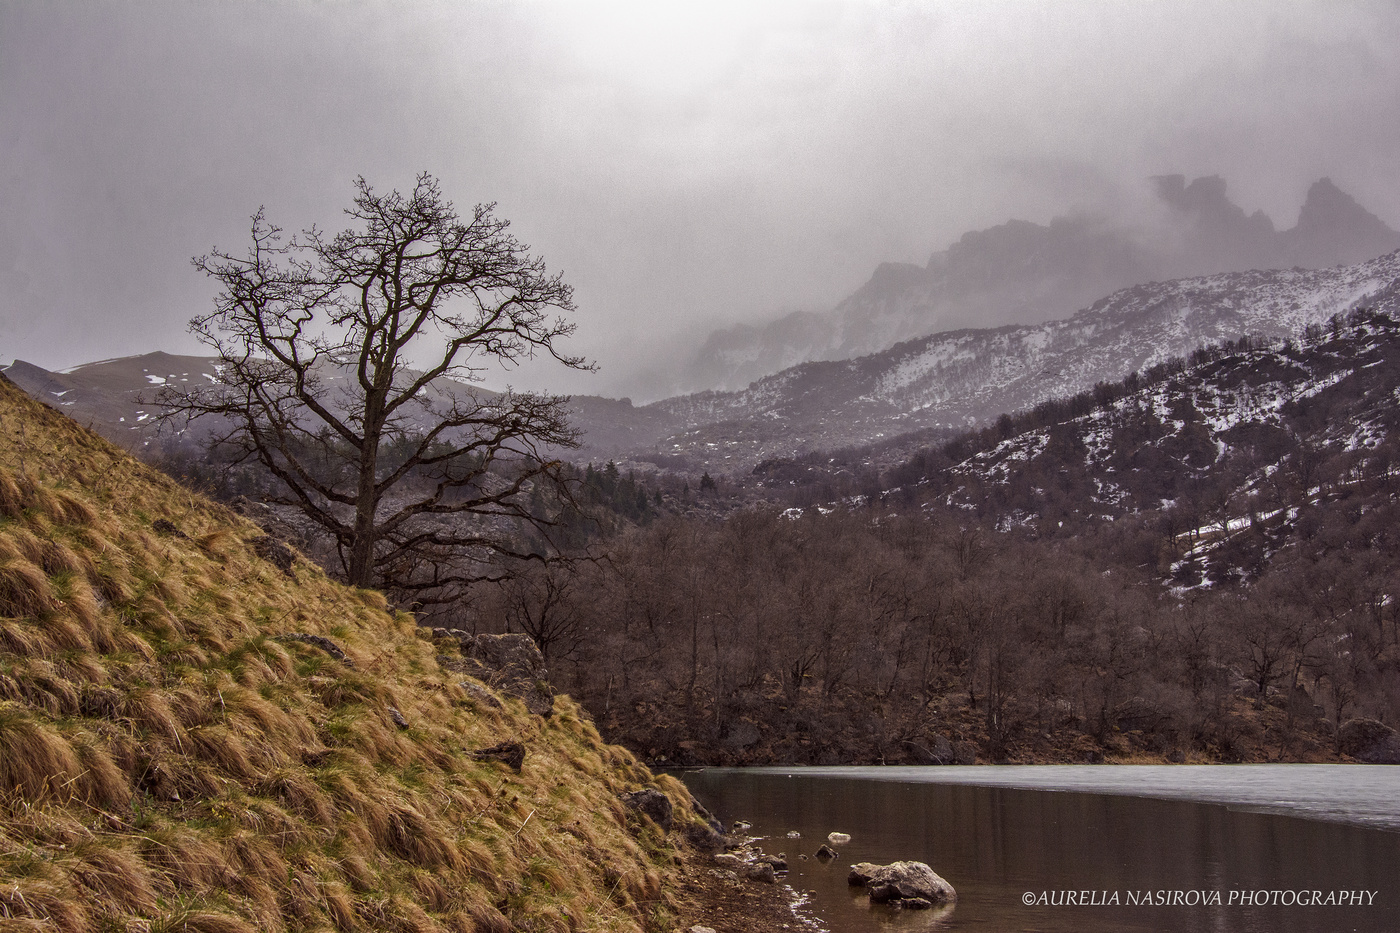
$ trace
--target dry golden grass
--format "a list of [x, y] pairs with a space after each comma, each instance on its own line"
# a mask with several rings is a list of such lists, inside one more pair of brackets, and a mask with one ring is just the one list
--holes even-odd
[[[160, 933], [399, 930], [426, 933], [511, 930], [640, 931], [665, 921], [671, 842], [618, 802], [617, 794], [653, 782], [672, 797], [681, 820], [694, 819], [680, 783], [654, 777], [627, 752], [605, 746], [590, 721], [565, 697], [547, 722], [512, 698], [491, 710], [437, 666], [435, 651], [410, 618], [390, 612], [381, 594], [340, 587], [303, 560], [291, 580], [255, 554], [250, 543], [262, 532], [147, 468], [0, 380], [0, 924], [4, 929]], [[522, 773], [471, 758], [472, 749], [519, 740], [529, 749]], [[287, 633], [327, 636], [342, 646], [354, 665], [343, 664]], [[158, 518], [172, 522], [186, 538], [155, 533]]]

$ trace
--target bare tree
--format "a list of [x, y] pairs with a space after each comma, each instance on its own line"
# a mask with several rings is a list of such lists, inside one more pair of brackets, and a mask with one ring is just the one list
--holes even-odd
[[220, 416], [214, 443], [264, 467], [277, 481], [268, 501], [297, 508], [334, 541], [348, 583], [417, 592], [494, 576], [485, 561], [502, 555], [529, 557], [510, 528], [547, 521], [530, 507], [531, 492], [563, 481], [546, 449], [576, 445], [562, 396], [513, 392], [493, 393], [474, 385], [483, 371], [546, 353], [571, 369], [591, 368], [582, 358], [561, 353], [558, 343], [575, 329], [561, 314], [574, 311], [571, 289], [511, 235], [488, 203], [462, 219], [442, 196], [437, 179], [423, 173], [409, 194], [377, 194], [362, 177], [355, 181], [351, 228], [329, 238], [314, 228], [288, 238], [259, 211], [252, 220], [252, 246], [244, 258], [216, 251], [193, 262], [222, 286], [212, 313], [192, 319], [190, 327], [221, 358], [218, 384], [163, 392], [161, 400], [171, 415]]
[[577, 582], [570, 570], [548, 566], [541, 568], [532, 568], [507, 582], [501, 595], [505, 605], [504, 615], [507, 621], [507, 631], [519, 631], [529, 636], [539, 648], [546, 662], [571, 655], [583, 634], [584, 622], [576, 601], [575, 587]]

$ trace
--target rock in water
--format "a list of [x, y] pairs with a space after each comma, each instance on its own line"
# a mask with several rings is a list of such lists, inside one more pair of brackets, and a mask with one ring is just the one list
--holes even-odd
[[856, 863], [851, 866], [847, 881], [854, 886], [866, 886], [872, 902], [881, 903], [922, 899], [932, 904], [946, 904], [956, 901], [956, 893], [952, 885], [938, 875], [925, 862], [899, 861], [883, 866], [870, 863]]
[[848, 875], [848, 883], [853, 886], [865, 886], [873, 875], [881, 866], [867, 862], [861, 862], [851, 864]]
[[839, 832], [830, 832], [827, 838], [829, 843], [834, 846], [848, 844], [851, 840], [851, 835]]

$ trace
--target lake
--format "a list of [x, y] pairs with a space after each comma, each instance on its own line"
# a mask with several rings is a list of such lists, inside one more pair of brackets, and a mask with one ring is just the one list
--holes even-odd
[[[1171, 931], [1175, 933], [1392, 933], [1400, 930], [1400, 767], [1331, 765], [1099, 766], [853, 767], [706, 769], [679, 774], [697, 798], [726, 823], [747, 820], [765, 852], [787, 854], [791, 888], [808, 894], [807, 912], [832, 933], [946, 931]], [[952, 910], [919, 912], [870, 906], [861, 889], [846, 885], [847, 868], [855, 861], [886, 863], [900, 859], [926, 862], [956, 887], [959, 897]], [[833, 830], [852, 836], [829, 865], [810, 857]]]

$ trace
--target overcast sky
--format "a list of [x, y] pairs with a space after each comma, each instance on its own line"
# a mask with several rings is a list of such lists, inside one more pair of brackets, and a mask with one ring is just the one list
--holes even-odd
[[382, 190], [408, 187], [419, 170], [434, 173], [460, 209], [493, 200], [516, 234], [576, 287], [579, 332], [570, 347], [599, 361], [601, 374], [564, 380], [541, 367], [512, 380], [571, 391], [644, 393], [640, 372], [668, 365], [667, 344], [739, 320], [763, 320], [793, 309], [827, 310], [862, 283], [881, 260], [922, 262], [966, 231], [1018, 217], [1042, 222], [1073, 209], [1111, 209], [1152, 173], [1223, 174], [1235, 202], [1291, 227], [1309, 183], [1325, 174], [1393, 227], [1400, 227], [1400, 3], [1264, 2], [691, 2], [56, 2], [0, 0], [0, 362], [18, 357], [51, 369], [152, 350], [199, 352], [184, 323], [209, 305], [214, 288], [188, 261], [215, 246], [241, 252], [256, 208], [284, 227], [341, 229], [356, 174]]

